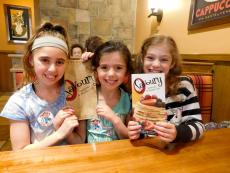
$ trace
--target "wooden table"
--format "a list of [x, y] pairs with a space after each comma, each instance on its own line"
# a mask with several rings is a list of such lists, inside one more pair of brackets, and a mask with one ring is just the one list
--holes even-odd
[[189, 173], [193, 172], [200, 173], [225, 173], [230, 172], [230, 129], [220, 129], [218, 130], [208, 131], [201, 140], [194, 142], [172, 146], [172, 145], [165, 149], [159, 149], [165, 144], [160, 142], [157, 138], [153, 139], [141, 140], [136, 141], [124, 140], [110, 142], [106, 143], [88, 144], [65, 146], [51, 147], [39, 150], [23, 151], [11, 152], [13, 151], [3, 152], [0, 153], [0, 172], [3, 173], [9, 172], [18, 173], [28, 172], [33, 173], [38, 172], [45, 173], [49, 172], [56, 173], [102, 172], [123, 172], [134, 173], [139, 172], [143, 173], [146, 172], [169, 173], [173, 172], [180, 173]]

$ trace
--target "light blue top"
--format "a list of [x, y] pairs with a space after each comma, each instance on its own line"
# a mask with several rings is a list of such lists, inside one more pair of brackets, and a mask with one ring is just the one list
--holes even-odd
[[[119, 139], [118, 135], [117, 135], [112, 123], [109, 121], [101, 117], [97, 117], [97, 118], [89, 120], [87, 120], [87, 139], [88, 143], [101, 142], [107, 141], [118, 140]], [[128, 93], [121, 89], [121, 96], [119, 101], [116, 106], [112, 109], [118, 117], [120, 117], [124, 124], [127, 117], [131, 110], [131, 103], [130, 98]]]
[[33, 89], [32, 84], [28, 84], [12, 95], [9, 99], [2, 111], [0, 115], [1, 116], [12, 120], [27, 121], [28, 121], [30, 127], [31, 143], [34, 143], [43, 139], [53, 133], [55, 130], [53, 126], [52, 120], [59, 110], [64, 106], [65, 106], [65, 93], [64, 86], [62, 87], [60, 96], [58, 98], [54, 103], [49, 103], [46, 101], [39, 98], [35, 93]]

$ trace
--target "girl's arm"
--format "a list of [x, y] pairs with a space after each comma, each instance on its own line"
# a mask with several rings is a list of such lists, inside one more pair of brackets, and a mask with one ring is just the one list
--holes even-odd
[[182, 77], [181, 79], [181, 83], [180, 94], [185, 96], [184, 97], [186, 98], [184, 102], [183, 101], [182, 114], [182, 120], [180, 124], [176, 126], [177, 134], [175, 141], [177, 142], [180, 141], [185, 142], [194, 140], [198, 139], [202, 137], [204, 132], [204, 124], [202, 123], [202, 119], [200, 109], [200, 107], [196, 90], [191, 79], [186, 77]]
[[162, 140], [166, 142], [186, 142], [198, 139], [203, 135], [204, 129], [202, 122], [200, 120], [192, 119], [175, 126], [174, 124], [166, 122], [159, 122], [154, 125], [154, 129]]
[[172, 141], [177, 142], [185, 142], [195, 140], [201, 138], [204, 132], [204, 125], [203, 125], [201, 116], [200, 112], [200, 108], [198, 100], [197, 94], [194, 87], [192, 82], [189, 78], [185, 77], [181, 77], [181, 82], [180, 87], [178, 90], [178, 98], [183, 97], [184, 99], [179, 102], [175, 102], [172, 97], [167, 99], [172, 100], [172, 102], [167, 104], [170, 108], [175, 115], [174, 114], [173, 118], [169, 121], [174, 124], [166, 124], [165, 126], [168, 132], [168, 129], [172, 134], [176, 129], [176, 135], [174, 140]]
[[30, 144], [30, 132], [29, 125], [27, 121], [15, 121], [11, 120], [10, 123], [10, 136], [11, 140], [12, 150], [17, 150], [22, 149], [28, 145]]
[[196, 140], [202, 137], [205, 130], [205, 128], [201, 120], [193, 119], [192, 119], [184, 122], [177, 126], [176, 125], [177, 135], [174, 141], [177, 142], [186, 142]]
[[116, 132], [118, 135], [120, 139], [124, 139], [128, 138], [128, 129], [125, 125], [120, 118], [113, 113], [114, 114], [111, 119], [110, 121], [111, 121], [114, 127]]
[[69, 117], [65, 119], [63, 123], [60, 127], [59, 129], [49, 136], [48, 136], [42, 140], [35, 143], [31, 144], [30, 137], [31, 139], [30, 129], [29, 125], [27, 121], [16, 121], [12, 120], [10, 124], [10, 136], [13, 150], [28, 149], [36, 149], [43, 148], [54, 145], [62, 140], [68, 135], [72, 132], [75, 127], [78, 126], [78, 122], [76, 118], [74, 117]]
[[109, 106], [105, 104], [100, 104], [102, 105], [98, 105], [96, 109], [97, 115], [104, 117], [106, 119], [112, 123], [114, 127], [116, 132], [121, 140], [122, 139], [128, 138], [128, 130], [124, 123], [122, 121], [113, 111]]
[[79, 125], [78, 127], [74, 129], [73, 133], [70, 134], [67, 138], [68, 143], [70, 144], [74, 144], [85, 143], [86, 137], [86, 122], [85, 120], [81, 120], [80, 122], [79, 120]]

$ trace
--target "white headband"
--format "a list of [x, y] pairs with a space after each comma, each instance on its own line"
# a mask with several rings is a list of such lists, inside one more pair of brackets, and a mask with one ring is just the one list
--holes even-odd
[[61, 39], [53, 36], [41, 36], [43, 37], [36, 38], [33, 43], [32, 47], [32, 51], [33, 50], [37, 48], [46, 47], [56, 47], [61, 49], [62, 50], [68, 55], [68, 47], [66, 43]]

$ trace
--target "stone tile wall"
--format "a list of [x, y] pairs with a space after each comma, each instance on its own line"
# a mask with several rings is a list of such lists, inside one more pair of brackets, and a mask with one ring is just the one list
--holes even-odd
[[135, 35], [135, 26], [136, 4], [136, 0], [40, 0], [39, 3], [41, 22], [50, 21], [60, 23], [66, 27], [70, 38], [70, 43], [78, 42], [84, 45], [85, 40], [92, 35], [96, 35], [101, 37], [106, 40], [122, 40], [129, 48], [132, 53], [134, 49]]

